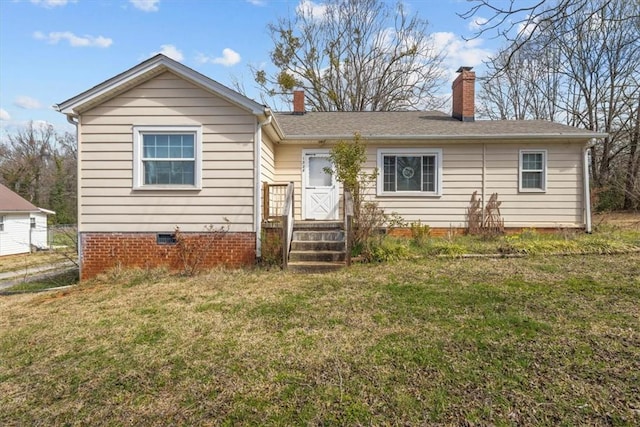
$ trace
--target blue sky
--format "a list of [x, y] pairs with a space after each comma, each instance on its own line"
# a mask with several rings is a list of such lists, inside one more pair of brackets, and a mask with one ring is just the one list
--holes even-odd
[[[249, 97], [260, 100], [258, 91], [254, 86], [249, 65], [268, 67], [271, 44], [266, 27], [279, 17], [293, 14], [302, 0], [0, 0], [0, 140], [30, 120], [51, 122], [58, 131], [74, 131], [62, 115], [54, 111], [51, 107], [131, 67], [160, 51], [231, 88], [234, 80], [241, 81]], [[463, 0], [404, 0], [405, 6], [430, 22], [430, 29], [438, 43], [448, 54], [445, 65], [452, 74], [459, 65], [475, 66], [481, 74], [483, 61], [501, 45], [499, 40], [476, 39], [465, 43], [463, 37], [472, 36], [475, 23], [461, 19], [455, 14], [465, 12], [470, 5]], [[323, 0], [316, 0], [314, 5], [320, 5]]]

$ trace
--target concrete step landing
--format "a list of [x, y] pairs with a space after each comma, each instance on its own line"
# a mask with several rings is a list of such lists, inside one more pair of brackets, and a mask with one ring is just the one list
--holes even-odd
[[302, 273], [320, 273], [337, 270], [345, 266], [346, 250], [345, 236], [340, 222], [326, 222], [304, 221], [305, 222], [295, 222], [288, 265], [289, 270]]

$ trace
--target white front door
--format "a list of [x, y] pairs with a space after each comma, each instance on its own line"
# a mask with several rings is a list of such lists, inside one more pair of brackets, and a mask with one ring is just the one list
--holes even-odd
[[303, 150], [303, 174], [302, 209], [303, 219], [314, 220], [338, 220], [339, 191], [338, 185], [334, 174], [325, 172], [325, 168], [331, 168], [331, 164], [328, 150]]

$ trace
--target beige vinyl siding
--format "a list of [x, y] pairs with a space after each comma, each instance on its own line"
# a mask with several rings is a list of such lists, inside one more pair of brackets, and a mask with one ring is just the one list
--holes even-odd
[[[486, 186], [488, 195], [496, 191], [502, 203], [501, 212], [505, 220], [505, 227], [579, 227], [584, 225], [584, 196], [582, 175], [583, 171], [582, 161], [584, 144], [576, 143], [564, 143], [548, 144], [540, 143], [538, 144], [487, 144], [487, 169]], [[521, 149], [534, 150], [547, 150], [547, 174], [546, 191], [542, 193], [518, 192], [519, 154]]]
[[294, 182], [294, 216], [296, 220], [301, 220], [301, 206], [302, 152], [302, 148], [318, 148], [319, 145], [308, 146], [290, 145], [277, 145], [275, 148], [275, 182], [282, 183]]
[[[397, 213], [408, 223], [420, 221], [433, 227], [464, 227], [465, 213], [471, 194], [475, 190], [481, 193], [482, 179], [482, 145], [458, 144], [444, 143], [442, 144], [394, 144], [394, 148], [412, 148], [416, 147], [442, 149], [442, 171], [441, 196], [382, 196], [376, 198], [381, 208], [387, 213]], [[368, 155], [370, 168], [376, 167], [377, 152], [378, 148], [389, 148], [389, 145], [370, 145]]]
[[[502, 203], [501, 210], [507, 227], [583, 227], [582, 143], [543, 142], [536, 144], [485, 142], [485, 197], [487, 201], [492, 192], [497, 192]], [[475, 142], [470, 144], [446, 142], [425, 144], [392, 142], [388, 143], [368, 143], [366, 169], [371, 172], [377, 165], [377, 152], [379, 148], [433, 148], [442, 149], [442, 196], [375, 196], [375, 187], [369, 192], [386, 213], [396, 212], [408, 223], [420, 221], [433, 227], [466, 227], [466, 212], [472, 193], [476, 190], [481, 197], [483, 186], [483, 143]], [[303, 148], [331, 148], [326, 144], [308, 144], [304, 145], [277, 145], [275, 153], [275, 181], [280, 182], [295, 181], [295, 209], [296, 220], [301, 218], [301, 165]], [[547, 149], [547, 188], [545, 193], [518, 193], [518, 177], [519, 153], [521, 149]]]
[[[275, 174], [275, 156], [274, 145], [270, 138], [262, 130], [261, 159], [261, 169], [260, 186], [261, 192], [265, 183], [273, 183]], [[265, 203], [264, 196], [260, 198], [260, 206], [261, 220], [264, 220], [263, 215]]]
[[274, 145], [270, 138], [266, 136], [263, 130], [263, 140], [261, 146], [261, 182], [273, 183], [275, 174], [275, 152]]
[[[178, 225], [183, 231], [202, 231], [206, 225], [223, 226], [229, 221], [230, 231], [245, 232], [254, 230], [254, 140], [256, 119], [252, 114], [212, 94], [169, 72], [166, 72], [83, 113], [81, 117], [80, 174], [80, 232], [170, 232]], [[202, 190], [133, 190], [133, 126], [150, 126], [154, 125], [189, 126], [202, 126]]]

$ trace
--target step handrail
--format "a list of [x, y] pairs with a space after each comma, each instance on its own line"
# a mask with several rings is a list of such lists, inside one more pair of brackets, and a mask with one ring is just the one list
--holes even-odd
[[284, 207], [282, 217], [282, 247], [283, 251], [282, 255], [283, 259], [283, 267], [285, 270], [288, 266], [289, 253], [290, 251], [294, 222], [294, 183], [290, 182], [287, 186]]
[[345, 262], [346, 266], [351, 266], [351, 257], [353, 234], [353, 228], [354, 206], [353, 197], [350, 191], [345, 189], [343, 193], [344, 201], [344, 222], [345, 244]]

